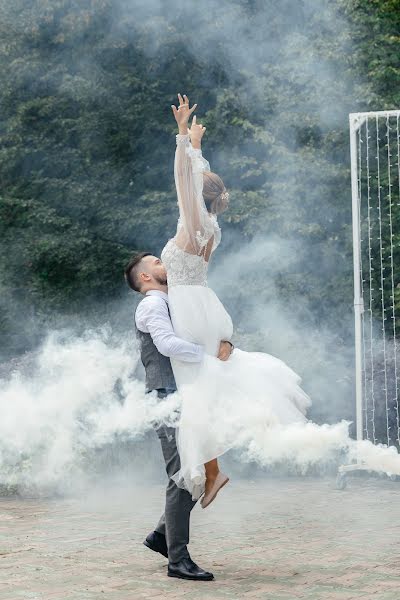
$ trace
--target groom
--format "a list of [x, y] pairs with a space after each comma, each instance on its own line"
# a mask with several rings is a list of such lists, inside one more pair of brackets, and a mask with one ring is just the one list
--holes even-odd
[[[176, 391], [176, 385], [170, 361], [171, 357], [188, 362], [202, 362], [204, 351], [202, 346], [182, 339], [175, 335], [168, 308], [168, 294], [166, 270], [160, 259], [148, 253], [140, 253], [130, 260], [125, 269], [125, 278], [131, 289], [146, 296], [138, 305], [135, 315], [135, 325], [140, 344], [141, 358], [146, 372], [146, 393], [156, 390], [159, 398], [163, 398]], [[190, 512], [196, 503], [187, 490], [178, 487], [171, 478], [180, 468], [180, 460], [176, 444], [175, 428], [162, 425], [155, 428], [161, 443], [162, 450], [169, 479], [166, 491], [165, 513], [161, 517], [154, 531], [149, 534], [144, 542], [146, 546], [168, 558], [168, 576], [180, 578], [206, 581], [214, 579], [213, 574], [202, 569], [192, 560], [188, 552]], [[233, 345], [226, 340], [220, 343], [218, 358], [227, 361], [233, 349]]]

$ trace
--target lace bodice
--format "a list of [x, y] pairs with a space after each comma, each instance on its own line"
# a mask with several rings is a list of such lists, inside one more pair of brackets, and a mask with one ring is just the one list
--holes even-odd
[[167, 271], [168, 287], [179, 285], [196, 285], [207, 286], [207, 276], [208, 264], [202, 256], [187, 253], [177, 246], [174, 239], [169, 239], [161, 254], [161, 258]]

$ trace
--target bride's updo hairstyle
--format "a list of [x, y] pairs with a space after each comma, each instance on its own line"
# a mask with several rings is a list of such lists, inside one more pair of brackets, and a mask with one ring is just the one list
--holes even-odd
[[203, 196], [208, 212], [218, 215], [226, 210], [228, 205], [228, 199], [229, 195], [221, 178], [216, 173], [209, 171], [203, 171]]

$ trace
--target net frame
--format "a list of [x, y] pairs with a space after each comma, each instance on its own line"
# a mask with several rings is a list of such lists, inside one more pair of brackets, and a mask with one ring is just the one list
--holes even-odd
[[[400, 445], [399, 380], [398, 349], [395, 302], [394, 238], [393, 215], [394, 200], [397, 196], [396, 204], [400, 207], [400, 141], [399, 128], [400, 110], [357, 113], [349, 114], [352, 200], [352, 214], [354, 290], [355, 344], [356, 432], [358, 440], [369, 439], [375, 444], [382, 441], [389, 446], [395, 442]], [[385, 425], [386, 431], [383, 440], [378, 440], [376, 429], [377, 396], [384, 399]], [[380, 322], [381, 335], [378, 362], [374, 327], [377, 318], [373, 313], [377, 300], [381, 307]], [[375, 241], [378, 241], [378, 280], [375, 276], [376, 260], [373, 251]], [[367, 244], [367, 269], [363, 263], [362, 243]], [[383, 230], [383, 220], [389, 224], [389, 242]], [[393, 192], [392, 175], [396, 168], [397, 190]], [[386, 153], [386, 167], [383, 167], [382, 156], [383, 148]], [[385, 267], [384, 256], [390, 259], [389, 269]], [[379, 286], [379, 294], [375, 294], [374, 280]], [[395, 424], [391, 417], [390, 410], [395, 412]], [[393, 146], [396, 151], [396, 159], [393, 163]], [[383, 360], [383, 369], [375, 370]], [[392, 370], [388, 372], [389, 354]], [[376, 219], [379, 227], [375, 238]], [[382, 122], [384, 129], [384, 140], [382, 140]], [[387, 325], [389, 311], [391, 326]], [[367, 294], [367, 309], [364, 301]], [[389, 304], [386, 300], [385, 294], [389, 297]], [[362, 208], [366, 215], [362, 218]], [[375, 174], [373, 178], [371, 165]], [[386, 183], [382, 185], [383, 178]]]

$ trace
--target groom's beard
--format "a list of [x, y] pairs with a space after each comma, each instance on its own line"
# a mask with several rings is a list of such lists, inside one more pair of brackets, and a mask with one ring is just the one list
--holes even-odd
[[161, 285], [167, 285], [167, 277], [165, 276], [154, 276], [155, 280]]

